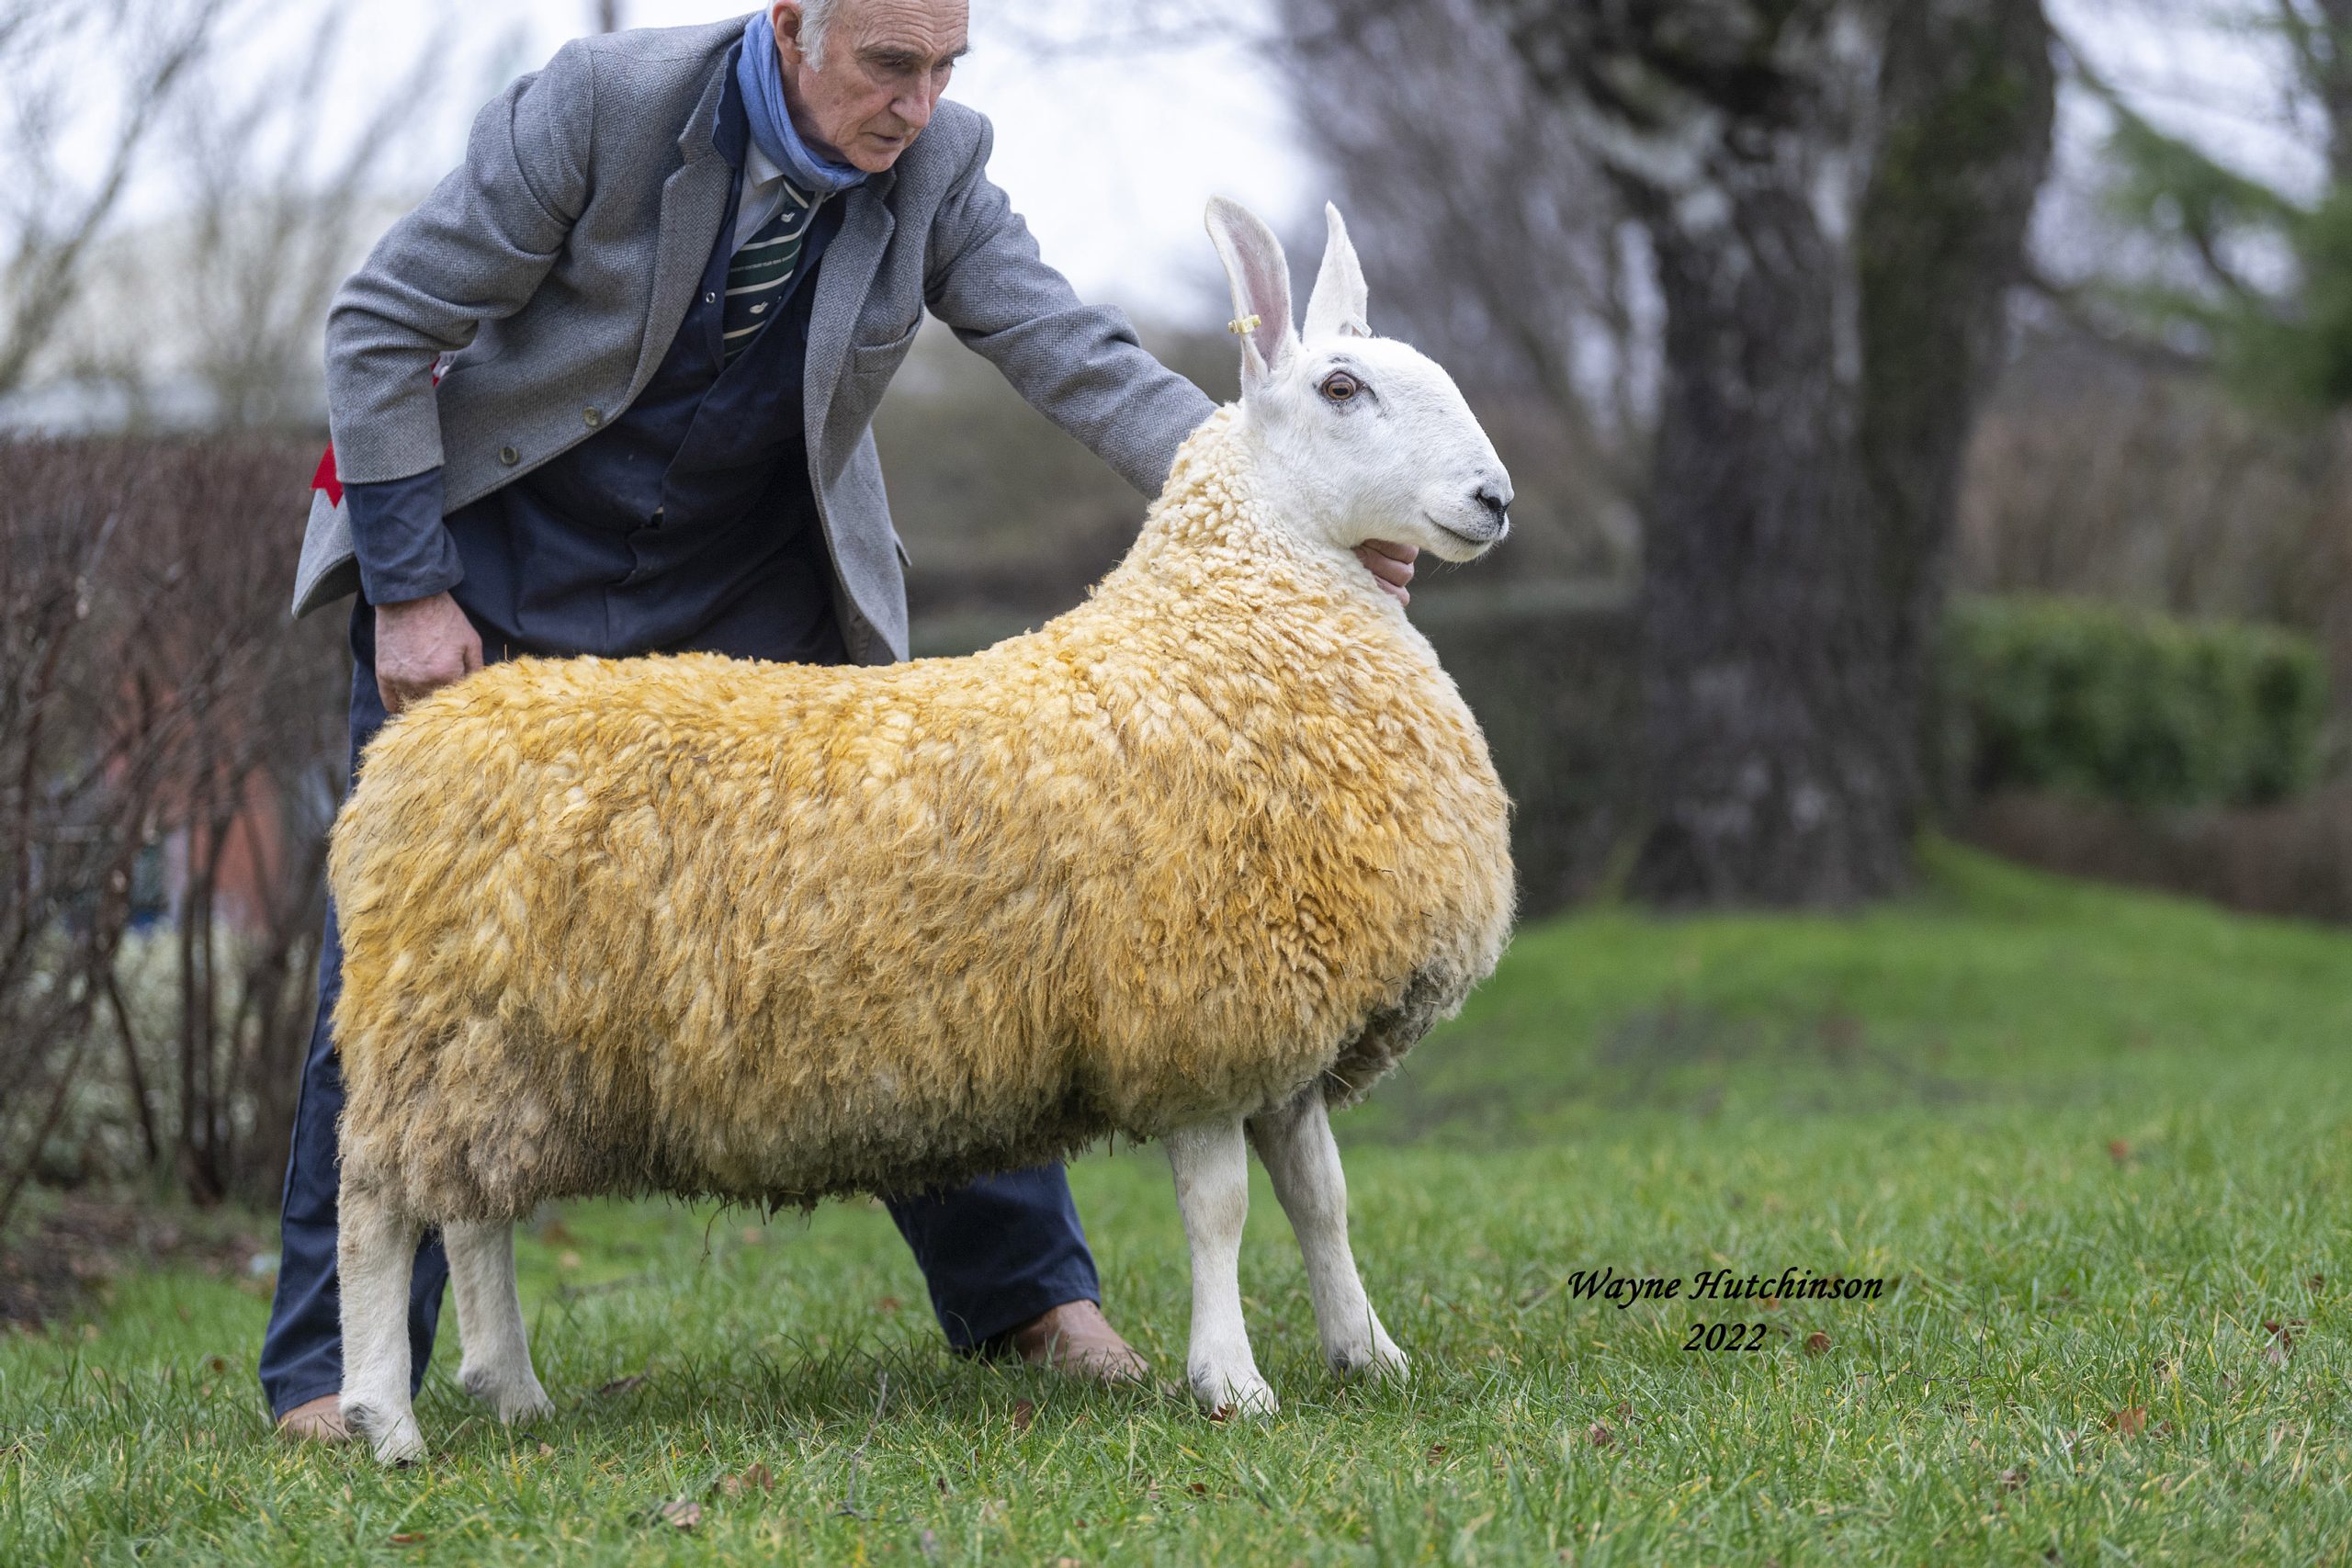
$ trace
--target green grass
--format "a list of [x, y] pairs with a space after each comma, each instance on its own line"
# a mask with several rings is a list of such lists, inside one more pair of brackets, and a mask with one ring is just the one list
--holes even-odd
[[[418, 1471], [382, 1474], [356, 1451], [300, 1451], [270, 1440], [249, 1370], [266, 1306], [253, 1292], [191, 1274], [126, 1280], [92, 1328], [0, 1342], [0, 1562], [2226, 1562], [2341, 1561], [2351, 1540], [2343, 1219], [2352, 1190], [2352, 937], [2052, 881], [1939, 848], [1917, 898], [1861, 919], [1655, 920], [1607, 910], [1527, 930], [1495, 981], [1342, 1128], [1366, 1281], [1415, 1371], [1406, 1389], [1338, 1390], [1320, 1371], [1299, 1261], [1261, 1178], [1243, 1267], [1257, 1348], [1283, 1410], [1263, 1425], [1215, 1424], [1162, 1397], [1095, 1392], [952, 1359], [940, 1347], [914, 1268], [879, 1210], [835, 1205], [806, 1223], [655, 1206], [578, 1208], [526, 1248], [525, 1300], [557, 1418], [520, 1434], [485, 1423], [450, 1382], [452, 1328], [419, 1409], [436, 1457]], [[1187, 1296], [1181, 1228], [1157, 1153], [1124, 1151], [1073, 1168], [1115, 1317], [1164, 1371], [1182, 1370]], [[1636, 1275], [1799, 1269], [1894, 1280], [1880, 1303], [1607, 1304], [1565, 1288], [1570, 1271], [1604, 1266]], [[1692, 1323], [1767, 1322], [1760, 1350], [1685, 1352]], [[675, 1498], [702, 1505], [692, 1532], [647, 1521]], [[775, 1486], [731, 1495], [720, 1483], [763, 1463]]]

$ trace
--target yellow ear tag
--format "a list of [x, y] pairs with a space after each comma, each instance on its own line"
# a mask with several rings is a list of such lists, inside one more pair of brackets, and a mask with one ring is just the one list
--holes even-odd
[[1261, 323], [1261, 316], [1253, 314], [1245, 318], [1227, 322], [1227, 330], [1237, 335], [1245, 335], [1257, 330]]

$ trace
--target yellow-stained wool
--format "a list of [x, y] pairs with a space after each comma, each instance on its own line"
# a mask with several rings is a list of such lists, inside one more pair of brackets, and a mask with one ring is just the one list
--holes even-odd
[[1351, 1100], [1495, 967], [1514, 903], [1505, 798], [1478, 727], [1419, 631], [1355, 581], [1353, 560], [1308, 550], [1259, 511], [1228, 407], [1190, 438], [1129, 556], [1071, 613], [972, 656], [874, 667], [800, 667], [701, 654], [623, 660], [523, 658], [490, 667], [412, 705], [375, 739], [333, 834], [330, 874], [345, 941], [344, 988], [333, 1020], [349, 1098], [340, 1131], [345, 1174], [427, 1223], [515, 1219], [548, 1197], [655, 1190], [789, 1203], [854, 1190], [899, 1192], [1058, 1156], [1114, 1131], [1138, 1137], [1283, 1102], [1319, 1075], [1331, 1101]]

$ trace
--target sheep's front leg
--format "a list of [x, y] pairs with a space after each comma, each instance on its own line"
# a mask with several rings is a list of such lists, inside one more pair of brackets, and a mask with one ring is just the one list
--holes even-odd
[[1311, 1084], [1285, 1106], [1250, 1120], [1249, 1130], [1301, 1247], [1325, 1356], [1335, 1375], [1345, 1379], [1370, 1371], [1402, 1379], [1408, 1371], [1408, 1359], [1390, 1339], [1369, 1302], [1353, 1258], [1348, 1235], [1344, 1176], [1319, 1085]]
[[445, 1225], [443, 1238], [454, 1288], [463, 1354], [458, 1381], [469, 1393], [491, 1404], [503, 1423], [512, 1424], [550, 1413], [553, 1407], [533, 1371], [516, 1283], [512, 1224]]
[[337, 1263], [345, 1370], [340, 1411], [351, 1430], [371, 1440], [376, 1459], [387, 1464], [411, 1463], [424, 1459], [425, 1447], [411, 1404], [411, 1357], [407, 1318], [412, 1269], [423, 1226], [389, 1199], [381, 1186], [356, 1181], [347, 1168], [340, 1184]]
[[1238, 1267], [1248, 1203], [1247, 1151], [1241, 1121], [1237, 1119], [1188, 1128], [1169, 1136], [1167, 1146], [1191, 1255], [1193, 1310], [1187, 1374], [1195, 1399], [1209, 1411], [1230, 1409], [1245, 1414], [1270, 1414], [1277, 1408], [1274, 1395], [1255, 1365], [1242, 1314]]

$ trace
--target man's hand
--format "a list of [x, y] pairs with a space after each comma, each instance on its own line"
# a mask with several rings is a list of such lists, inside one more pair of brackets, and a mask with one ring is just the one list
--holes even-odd
[[1355, 552], [1385, 591], [1395, 597], [1401, 605], [1409, 604], [1409, 592], [1407, 587], [1415, 573], [1414, 562], [1419, 553], [1419, 547], [1373, 540], [1355, 547]]
[[396, 716], [407, 704], [483, 666], [480, 637], [452, 596], [447, 591], [431, 597], [376, 606], [376, 670], [380, 695], [388, 714]]

